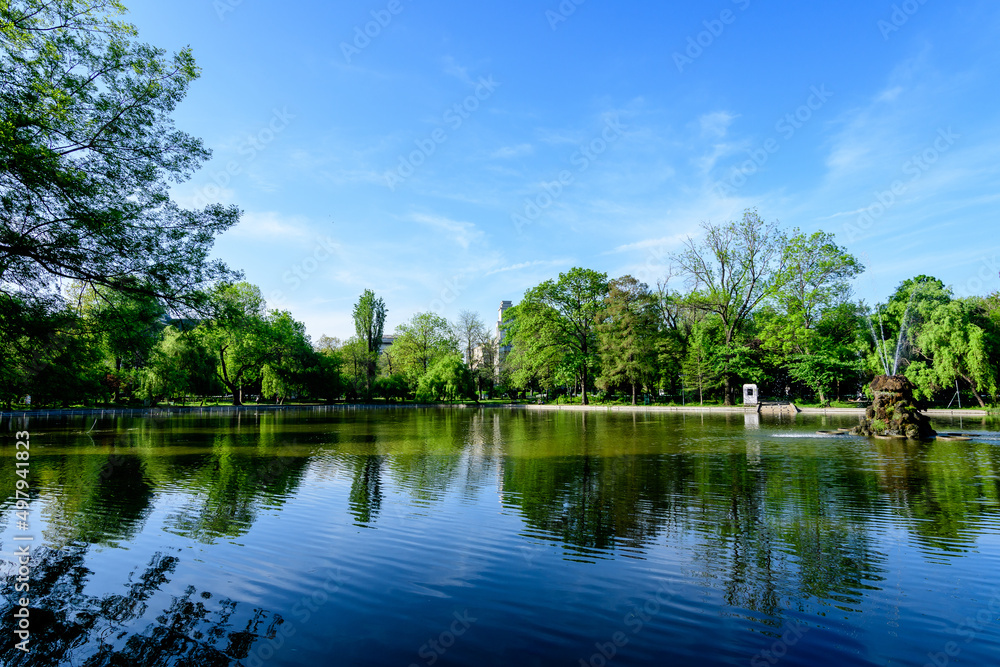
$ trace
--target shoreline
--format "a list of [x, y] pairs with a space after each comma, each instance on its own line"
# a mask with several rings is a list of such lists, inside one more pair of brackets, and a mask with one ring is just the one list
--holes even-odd
[[[760, 412], [756, 406], [687, 406], [627, 405], [583, 405], [567, 404], [562, 405], [521, 403], [489, 404], [464, 403], [460, 404], [376, 404], [353, 403], [325, 405], [254, 405], [232, 406], [175, 406], [140, 408], [82, 408], [0, 411], [0, 419], [11, 418], [66, 416], [154, 416], [166, 415], [259, 412], [272, 412], [301, 410], [342, 411], [404, 409], [518, 409], [542, 411], [613, 412], [638, 413], [749, 414]], [[848, 416], [860, 416], [865, 414], [865, 408], [796, 408], [796, 413], [805, 415]], [[968, 409], [962, 410], [934, 408], [922, 412], [930, 417], [988, 417], [988, 411], [981, 409]]]

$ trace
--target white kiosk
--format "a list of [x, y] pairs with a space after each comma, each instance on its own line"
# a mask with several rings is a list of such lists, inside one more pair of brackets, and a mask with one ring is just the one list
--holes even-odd
[[743, 385], [743, 405], [754, 406], [758, 405], [758, 387], [754, 384]]

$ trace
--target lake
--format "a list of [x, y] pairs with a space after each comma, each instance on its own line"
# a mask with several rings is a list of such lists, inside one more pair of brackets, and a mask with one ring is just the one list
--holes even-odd
[[[973, 440], [919, 442], [818, 435], [815, 431], [853, 425], [857, 418], [808, 416], [759, 422], [741, 414], [626, 413], [482, 409], [324, 409], [189, 413], [158, 416], [86, 415], [2, 420], [1, 517], [3, 665], [567, 665], [993, 665], [1000, 655], [1000, 431], [986, 419], [934, 423], [939, 430], [972, 432]], [[12, 553], [30, 543], [30, 652], [14, 648], [17, 568]], [[16, 526], [15, 431], [30, 432], [29, 529]]]

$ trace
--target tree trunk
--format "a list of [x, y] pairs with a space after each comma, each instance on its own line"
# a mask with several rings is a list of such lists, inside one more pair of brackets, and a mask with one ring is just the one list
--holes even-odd
[[731, 406], [732, 402], [731, 379], [728, 370], [725, 375], [724, 382], [724, 406]]
[[963, 376], [964, 379], [968, 382], [970, 386], [970, 390], [982, 408], [986, 410], [987, 406], [976, 390], [974, 384], [970, 378]]
[[632, 382], [632, 405], [635, 406], [636, 404], [636, 384]]

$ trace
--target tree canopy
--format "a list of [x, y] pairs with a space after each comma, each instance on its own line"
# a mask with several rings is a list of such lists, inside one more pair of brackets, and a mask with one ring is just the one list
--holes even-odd
[[134, 27], [118, 19], [126, 10], [115, 0], [16, 0], [0, 4], [0, 64], [5, 74], [0, 80], [0, 294], [31, 297], [52, 292], [57, 279], [69, 279], [118, 291], [157, 296], [173, 307], [203, 304], [205, 288], [233, 274], [220, 262], [208, 257], [215, 237], [239, 221], [238, 208], [213, 205], [199, 211], [183, 209], [170, 198], [169, 185], [184, 181], [211, 156], [201, 141], [175, 128], [171, 115], [199, 72], [189, 48], [167, 57], [165, 51], [138, 41]]

